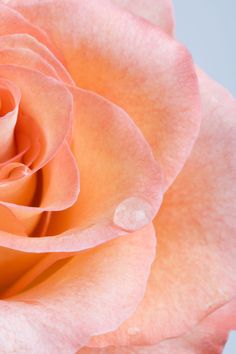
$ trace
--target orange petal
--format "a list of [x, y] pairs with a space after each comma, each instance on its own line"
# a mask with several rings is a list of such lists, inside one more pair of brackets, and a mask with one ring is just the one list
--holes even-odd
[[[22, 93], [21, 108], [27, 114], [36, 122], [41, 133], [41, 150], [39, 155], [33, 165], [33, 172], [34, 172], [52, 159], [61, 147], [66, 137], [71, 124], [71, 115], [72, 101], [71, 96], [67, 89], [58, 82], [43, 75], [35, 71], [12, 65], [1, 65], [0, 70], [1, 76], [5, 76], [19, 87]], [[35, 188], [36, 177], [29, 175], [15, 181], [4, 181], [0, 187], [1, 201], [8, 205], [17, 217], [23, 222], [27, 229], [27, 233], [30, 233], [35, 226], [40, 214], [45, 210], [66, 207], [70, 206], [77, 199], [78, 189], [78, 181], [77, 168], [74, 160], [66, 146], [63, 151], [58, 156], [44, 171], [44, 175], [49, 174], [45, 179], [45, 183], [50, 184], [51, 189], [44, 192], [43, 199], [43, 203], [41, 209], [31, 207], [31, 203], [36, 189]], [[54, 168], [58, 169], [61, 160], [69, 167], [57, 177], [57, 185], [50, 182]], [[71, 180], [71, 184], [65, 189], [65, 180]], [[15, 162], [10, 165], [3, 168], [7, 169], [16, 164]], [[32, 125], [30, 120], [28, 120], [28, 125]], [[67, 149], [67, 157], [65, 157], [65, 151]], [[60, 194], [56, 193], [57, 187]], [[8, 186], [11, 182], [11, 187]]]
[[65, 209], [74, 204], [78, 198], [79, 190], [79, 174], [77, 164], [73, 155], [66, 142], [57, 154], [42, 170], [43, 185], [42, 198], [39, 207], [44, 210], [60, 210]]
[[[24, 206], [30, 205], [34, 195], [36, 189], [37, 183], [37, 178], [36, 174], [32, 175], [27, 175], [27, 172], [24, 176], [24, 170], [21, 178], [5, 179], [4, 181], [0, 181], [0, 204], [11, 204], [26, 205]], [[1, 169], [1, 171], [5, 168], [11, 167], [13, 168], [15, 167], [15, 163], [13, 164], [7, 165]], [[19, 167], [25, 167], [21, 163]]]
[[79, 354], [112, 354], [116, 353], [123, 354], [131, 353], [140, 354], [168, 354], [172, 353], [179, 354], [221, 354], [224, 346], [227, 340], [228, 334], [232, 328], [236, 330], [236, 300], [234, 299], [209, 315], [195, 327], [182, 336], [165, 340], [158, 344], [157, 345], [149, 346], [110, 347], [100, 348], [84, 348], [78, 351]]
[[25, 235], [24, 227], [23, 226], [17, 218], [11, 212], [8, 208], [2, 205], [0, 205], [0, 230], [4, 232], [13, 233], [20, 235]]
[[41, 147], [43, 139], [42, 135], [41, 130], [38, 126], [37, 122], [31, 117], [24, 114], [20, 110], [18, 117], [17, 125], [16, 126], [15, 135], [17, 140], [18, 150], [21, 151], [22, 149], [22, 145], [27, 141], [28, 145], [29, 145], [27, 149], [22, 157], [21, 161], [29, 168], [31, 168], [39, 155], [41, 151]]
[[153, 227], [148, 225], [145, 229], [121, 238], [112, 241], [89, 251], [79, 254], [71, 259], [60, 269], [43, 282], [9, 301], [0, 301], [1, 321], [0, 325], [1, 329], [0, 336], [1, 350], [8, 352], [24, 348], [25, 351], [33, 351], [39, 342], [41, 352], [69, 351], [74, 352], [87, 342], [89, 336], [117, 328], [123, 320], [129, 316], [135, 309], [143, 294], [155, 251], [155, 237]]
[[28, 175], [30, 173], [31, 173], [30, 169], [22, 163], [20, 162], [10, 162], [6, 164], [0, 169], [0, 185], [5, 183], [6, 182], [15, 180]]
[[[152, 156], [152, 152], [143, 137], [125, 112], [97, 95], [71, 87], [74, 99], [74, 119], [73, 134], [75, 138], [73, 142], [73, 151], [80, 169], [81, 191], [77, 202], [69, 209], [53, 213], [47, 235], [58, 233], [57, 237], [45, 237], [26, 239], [19, 236], [0, 235], [0, 245], [28, 252], [70, 252], [90, 248], [116, 237], [144, 226], [152, 220], [162, 200], [162, 181], [159, 168]], [[58, 165], [54, 172], [45, 171], [45, 177], [56, 173], [58, 186], [53, 185], [53, 177], [48, 182], [54, 188], [45, 188], [45, 199], [42, 199], [42, 206], [35, 208], [14, 207], [14, 213], [23, 213], [29, 216], [40, 211], [57, 209], [53, 204], [46, 204], [46, 200], [51, 203], [57, 201], [60, 194], [68, 198], [70, 194], [73, 202], [78, 189], [71, 181], [75, 178], [69, 168], [65, 168], [66, 163], [58, 158]]]
[[[37, 54], [42, 58], [46, 60], [55, 70], [58, 76], [64, 81], [69, 84], [73, 84], [73, 81], [66, 70], [62, 64], [50, 50], [42, 43], [41, 43], [35, 38], [28, 34], [24, 33], [15, 33], [17, 34], [4, 35], [0, 36], [0, 45], [3, 49], [7, 47], [13, 49], [27, 49]], [[27, 68], [29, 64], [27, 61]]]
[[[25, 228], [26, 234], [29, 234], [35, 226], [39, 219], [41, 211], [37, 210], [35, 213], [25, 212], [26, 206], [31, 205], [34, 196], [37, 189], [37, 174], [31, 175], [26, 175], [20, 178], [13, 180], [6, 180], [0, 183], [0, 205], [6, 205], [20, 221], [21, 221]], [[14, 234], [12, 240], [14, 243]]]
[[[149, 345], [170, 337], [178, 336], [193, 326], [210, 312], [229, 301], [236, 294], [236, 241], [235, 237], [236, 225], [235, 219], [236, 179], [236, 127], [235, 123], [236, 109], [236, 101], [221, 87], [199, 72], [199, 80], [202, 97], [203, 111], [204, 118], [199, 138], [190, 158], [174, 184], [165, 195], [164, 202], [155, 222], [158, 238], [158, 254], [153, 266], [145, 297], [134, 316], [123, 324], [118, 331], [103, 337], [94, 339], [93, 346], [117, 345]], [[132, 328], [139, 329], [132, 333]]]
[[14, 154], [15, 150], [15, 142], [14, 135], [15, 125], [16, 125], [19, 106], [21, 95], [20, 91], [17, 87], [7, 80], [0, 79], [0, 162], [4, 162], [11, 158]]
[[163, 169], [167, 188], [182, 168], [190, 152], [198, 134], [201, 117], [198, 86], [192, 61], [186, 50], [163, 32], [149, 23], [122, 10], [110, 2], [93, 0], [47, 1], [42, 2], [31, 0], [26, 3], [19, 1], [10, 1], [11, 5], [15, 7], [32, 22], [44, 29], [65, 57], [66, 65], [73, 78], [79, 86], [96, 92], [106, 97], [126, 110], [141, 130], [151, 146], [156, 157]]
[[30, 23], [19, 13], [13, 9], [1, 3], [0, 6], [0, 36], [12, 34], [25, 34], [30, 35], [34, 37], [38, 40], [43, 43], [62, 60], [63, 59], [60, 53], [53, 44], [52, 44], [47, 35], [43, 30]]
[[96, 95], [77, 89], [72, 89], [74, 100], [74, 119], [72, 148], [80, 169], [81, 177], [81, 192], [77, 202], [73, 207], [52, 216], [49, 232], [54, 234], [73, 228], [84, 228], [102, 221], [113, 218], [114, 224], [123, 229], [131, 231], [141, 228], [152, 220], [161, 201], [161, 179], [160, 172], [152, 156], [151, 151], [141, 135], [125, 112]]
[[[0, 247], [0, 266], [1, 270], [0, 277], [0, 298], [3, 291], [10, 286], [29, 269], [30, 269], [42, 258], [42, 254], [30, 253], [26, 253], [2, 247]], [[1, 211], [0, 214], [2, 216]]]
[[138, 0], [132, 1], [134, 0], [112, 0], [114, 3], [136, 15], [140, 16], [150, 21], [155, 24], [159, 25], [164, 31], [171, 35], [173, 34], [174, 26], [173, 6], [171, 0]]
[[[8, 207], [22, 222], [25, 226], [28, 234], [32, 233], [43, 211], [54, 210], [59, 210], [70, 207], [77, 199], [79, 191], [79, 182], [78, 169], [74, 158], [66, 142], [54, 158], [41, 170], [41, 177], [36, 173], [32, 175], [21, 178], [14, 181], [7, 181], [3, 184], [0, 183], [0, 195], [1, 203], [7, 205]], [[14, 236], [12, 240], [14, 244]]]
[[14, 162], [21, 162], [24, 156], [26, 155], [30, 148], [30, 142], [27, 135], [19, 133], [18, 135], [16, 132], [17, 128], [16, 126], [15, 133], [15, 143], [17, 152], [10, 158], [1, 163], [0, 164], [0, 168], [7, 165], [8, 164]]
[[45, 60], [39, 55], [30, 49], [20, 48], [13, 48], [5, 47], [3, 50], [0, 46], [0, 64], [12, 64], [21, 66], [25, 67], [29, 69], [37, 70], [44, 74], [45, 75], [59, 79], [59, 77], [57, 73], [53, 67]]
[[[0, 247], [0, 267], [2, 270], [0, 273], [0, 292], [7, 286], [8, 286], [18, 278], [25, 270], [34, 265], [34, 263], [38, 262], [41, 256], [29, 254], [17, 251], [12, 250], [7, 248]], [[25, 231], [23, 226], [18, 219], [13, 215], [9, 209], [2, 205], [0, 205], [0, 228], [1, 232], [6, 232], [20, 235], [25, 236]]]
[[51, 78], [45, 76], [38, 72], [15, 65], [0, 65], [0, 75], [13, 82], [21, 91], [22, 96], [21, 101], [21, 108], [24, 113], [32, 118], [37, 124], [40, 131], [43, 136], [43, 141], [41, 141], [41, 152], [39, 158], [34, 163], [34, 169], [39, 169], [54, 156], [62, 145], [69, 131], [71, 124], [72, 101], [71, 96], [67, 89], [57, 81]]

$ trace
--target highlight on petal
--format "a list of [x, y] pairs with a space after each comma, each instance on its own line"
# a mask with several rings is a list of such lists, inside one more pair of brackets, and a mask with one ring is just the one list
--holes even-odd
[[172, 1], [170, 0], [115, 0], [111, 0], [116, 4], [121, 7], [129, 11], [134, 14], [142, 17], [161, 27], [164, 31], [171, 35], [173, 34], [174, 26], [174, 19]]
[[32, 351], [40, 343], [41, 352], [69, 351], [74, 352], [85, 345], [91, 335], [102, 333], [117, 328], [124, 319], [130, 316], [143, 296], [152, 261], [155, 255], [155, 238], [153, 226], [149, 225], [143, 229], [127, 236], [117, 239], [93, 249], [79, 254], [71, 258], [59, 269], [41, 282], [8, 301], [0, 301], [0, 308], [1, 315], [0, 322], [0, 344], [3, 351], [9, 352], [21, 349]]
[[[235, 237], [236, 225], [235, 221], [236, 175], [236, 127], [235, 123], [236, 111], [236, 101], [228, 92], [208, 78], [202, 72], [198, 71], [203, 107], [203, 122], [198, 140], [188, 161], [173, 185], [165, 195], [164, 201], [158, 214], [154, 221], [155, 228], [158, 235], [158, 254], [152, 268], [145, 296], [134, 315], [122, 324], [118, 330], [105, 336], [95, 337], [89, 345], [94, 347], [138, 345], [142, 346], [155, 344], [170, 337], [180, 336], [209, 314], [229, 301], [236, 294], [236, 241]], [[217, 343], [217, 335], [214, 342]]]
[[9, 4], [18, 10], [30, 21], [36, 24], [48, 34], [53, 42], [61, 51], [65, 59], [66, 65], [73, 78], [80, 87], [96, 92], [126, 110], [144, 134], [164, 172], [166, 190], [171, 184], [182, 168], [190, 153], [199, 131], [201, 117], [198, 85], [192, 61], [184, 47], [153, 25], [144, 21], [137, 16], [133, 16], [108, 1], [84, 0], [55, 1], [41, 1], [30, 0], [26, 2], [10, 0]]

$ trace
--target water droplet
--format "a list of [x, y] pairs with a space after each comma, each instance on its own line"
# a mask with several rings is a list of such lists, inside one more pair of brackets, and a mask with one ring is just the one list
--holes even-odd
[[140, 328], [136, 327], [130, 327], [129, 329], [128, 327], [127, 333], [130, 335], [136, 335], [140, 333], [141, 332]]
[[16, 166], [10, 173], [9, 177], [12, 178], [21, 178], [21, 177], [29, 175], [31, 171], [30, 170], [27, 166], [23, 165], [18, 165], [20, 166]]
[[114, 214], [113, 221], [115, 225], [129, 231], [134, 231], [139, 229], [143, 227], [149, 223], [153, 216], [153, 208], [148, 202], [143, 199], [136, 197], [130, 197], [121, 202], [117, 207]]

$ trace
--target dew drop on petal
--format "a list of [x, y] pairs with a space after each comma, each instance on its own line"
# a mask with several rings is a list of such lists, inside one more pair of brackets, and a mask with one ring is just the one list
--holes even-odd
[[140, 328], [136, 327], [130, 327], [130, 329], [129, 327], [127, 331], [128, 335], [129, 335], [133, 336], [139, 334], [141, 332]]
[[153, 216], [153, 209], [151, 205], [145, 200], [141, 198], [135, 197], [131, 197], [122, 201], [117, 207], [114, 214], [113, 221], [115, 225], [126, 230], [130, 231], [134, 231], [139, 229], [143, 227], [148, 224], [151, 220]]

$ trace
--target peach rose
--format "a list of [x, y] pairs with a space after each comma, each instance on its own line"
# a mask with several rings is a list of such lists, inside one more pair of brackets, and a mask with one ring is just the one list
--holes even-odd
[[172, 38], [173, 30], [172, 8], [169, 0], [9, 0], [0, 0], [0, 272], [0, 353], [108, 353], [199, 354], [220, 353], [230, 330], [236, 326], [236, 268], [235, 207], [236, 149], [235, 100], [222, 88], [194, 66], [186, 49]]

